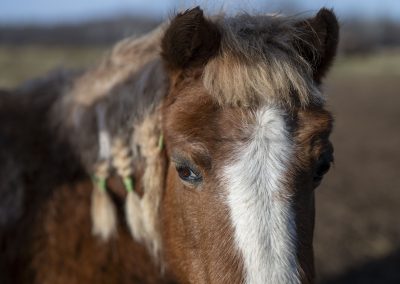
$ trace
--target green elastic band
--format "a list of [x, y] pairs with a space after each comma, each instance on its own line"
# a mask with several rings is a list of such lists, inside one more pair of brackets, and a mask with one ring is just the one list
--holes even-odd
[[160, 134], [159, 140], [158, 143], [158, 147], [161, 151], [163, 149], [163, 145], [164, 143], [163, 138], [163, 134]]
[[100, 178], [94, 175], [92, 176], [92, 180], [95, 185], [100, 191], [105, 192], [106, 190], [106, 179], [104, 178]]
[[128, 193], [133, 192], [134, 188], [134, 183], [132, 178], [128, 177], [127, 177], [123, 179], [123, 184], [124, 182], [125, 189]]

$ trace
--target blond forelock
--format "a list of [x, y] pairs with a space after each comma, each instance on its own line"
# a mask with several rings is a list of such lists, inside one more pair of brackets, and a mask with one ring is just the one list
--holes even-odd
[[256, 103], [270, 102], [283, 103], [290, 106], [295, 105], [306, 106], [313, 102], [323, 100], [313, 79], [311, 66], [297, 53], [294, 43], [298, 31], [290, 19], [277, 16], [251, 16], [245, 14], [232, 18], [220, 18], [216, 20], [222, 34], [220, 53], [208, 62], [203, 72], [203, 82], [206, 89], [219, 103], [235, 105], [250, 106]]

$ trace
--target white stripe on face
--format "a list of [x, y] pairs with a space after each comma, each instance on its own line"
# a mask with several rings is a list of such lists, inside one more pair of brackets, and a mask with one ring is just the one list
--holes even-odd
[[295, 246], [296, 232], [294, 214], [291, 204], [290, 195], [285, 188], [284, 181], [293, 152], [293, 145], [290, 139], [283, 116], [277, 107], [264, 107], [257, 111], [255, 122], [251, 130], [252, 134], [249, 141], [240, 145], [231, 162], [224, 168], [223, 179], [228, 189], [228, 203], [230, 210], [230, 214], [235, 233], [235, 242], [243, 257], [246, 283], [256, 284], [273, 283], [277, 284], [284, 283], [300, 283], [297, 267], [296, 244]]

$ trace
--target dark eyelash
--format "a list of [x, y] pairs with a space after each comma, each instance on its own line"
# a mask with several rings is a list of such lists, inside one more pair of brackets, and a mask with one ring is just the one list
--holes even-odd
[[189, 160], [186, 159], [181, 157], [176, 157], [171, 160], [175, 163], [176, 167], [176, 168], [181, 167], [179, 168], [186, 167], [192, 170], [194, 174], [199, 175], [201, 175], [201, 173], [196, 166], [192, 164]]

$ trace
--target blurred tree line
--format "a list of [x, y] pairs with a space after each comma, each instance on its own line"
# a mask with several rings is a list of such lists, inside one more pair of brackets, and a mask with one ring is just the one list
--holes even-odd
[[341, 27], [341, 35], [340, 50], [342, 54], [370, 53], [385, 48], [395, 48], [400, 46], [400, 23], [387, 19], [383, 19], [371, 21], [355, 19], [342, 22]]
[[[127, 16], [111, 19], [100, 20], [76, 24], [68, 24], [53, 26], [34, 26], [30, 25], [20, 26], [0, 26], [0, 44], [7, 45], [41, 44], [46, 45], [110, 45], [125, 37], [143, 34], [158, 25], [160, 21], [151, 18]], [[341, 33], [340, 52], [345, 55], [360, 54], [368, 53], [387, 48], [395, 48], [400, 46], [400, 23], [389, 19], [383, 19], [370, 21], [358, 19], [343, 20], [341, 24]]]
[[149, 31], [158, 25], [161, 22], [150, 18], [142, 17], [122, 16], [124, 17], [96, 20], [74, 24], [64, 24], [51, 26], [31, 25], [20, 25], [14, 26], [0, 25], [0, 44], [7, 44], [16, 45], [31, 44], [80, 46], [83, 45], [109, 45], [129, 36], [139, 35]]

